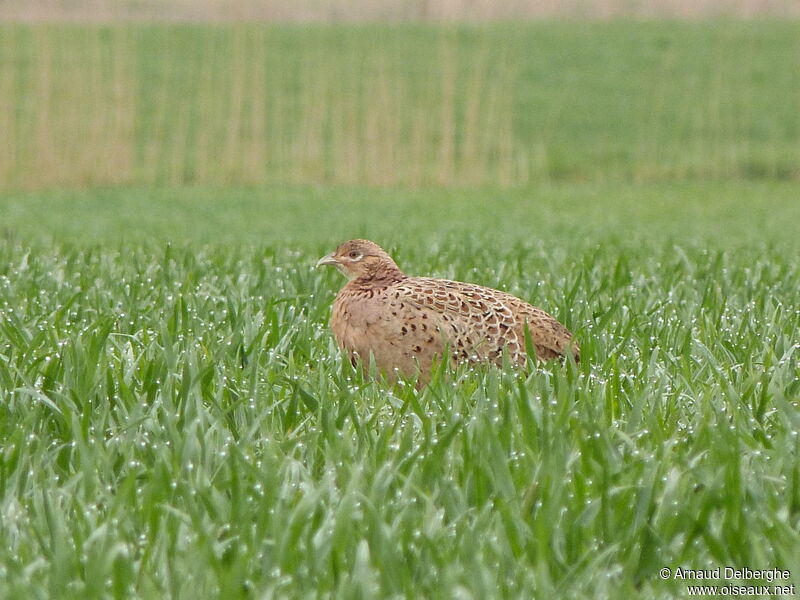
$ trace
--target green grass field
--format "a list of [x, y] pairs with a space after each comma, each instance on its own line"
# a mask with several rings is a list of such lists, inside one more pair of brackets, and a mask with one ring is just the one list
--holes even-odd
[[[544, 597], [681, 597], [685, 583], [659, 580], [658, 568], [725, 565], [800, 570], [800, 512], [798, 331], [800, 320], [796, 186], [780, 184], [631, 187], [574, 186], [494, 193], [500, 210], [486, 208], [484, 192], [270, 189], [229, 191], [137, 190], [6, 195], [0, 205], [5, 234], [0, 246], [0, 540], [0, 589], [5, 597]], [[501, 286], [548, 309], [576, 331], [584, 350], [579, 368], [550, 366], [523, 377], [488, 369], [437, 382], [418, 394], [410, 385], [390, 389], [364, 379], [339, 358], [325, 321], [341, 276], [311, 268], [317, 257], [350, 235], [370, 235], [391, 247], [405, 270]]]
[[[548, 23], [448, 29], [414, 26], [344, 28], [0, 26], [0, 304], [0, 598], [577, 598], [686, 598], [690, 582], [659, 578], [659, 569], [730, 567], [791, 570], [789, 584], [800, 585], [800, 116], [800, 25], [763, 21], [747, 23]], [[330, 305], [343, 280], [336, 272], [312, 268], [318, 258], [350, 237], [369, 237], [387, 247], [407, 273], [452, 278], [503, 288], [549, 311], [576, 333], [583, 349], [580, 365], [546, 365], [525, 375], [488, 368], [450, 374], [419, 392], [409, 383], [392, 387], [366, 379], [339, 356], [327, 325]]]

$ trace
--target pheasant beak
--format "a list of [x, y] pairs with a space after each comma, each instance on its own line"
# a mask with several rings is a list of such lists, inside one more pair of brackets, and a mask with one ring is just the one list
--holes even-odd
[[316, 263], [316, 268], [324, 265], [332, 265], [337, 266], [341, 264], [335, 257], [334, 252], [323, 257]]

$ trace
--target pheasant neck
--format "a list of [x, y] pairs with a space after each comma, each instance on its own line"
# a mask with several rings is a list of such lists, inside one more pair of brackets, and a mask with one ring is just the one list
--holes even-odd
[[377, 288], [384, 288], [408, 278], [395, 264], [381, 264], [375, 270], [370, 273], [354, 279], [351, 283], [354, 287], [374, 289]]

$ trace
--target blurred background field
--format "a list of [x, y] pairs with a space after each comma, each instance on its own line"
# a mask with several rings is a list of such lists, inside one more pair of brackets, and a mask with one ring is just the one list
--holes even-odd
[[123, 185], [229, 185], [290, 184], [426, 187], [482, 186], [517, 187], [544, 182], [656, 182], [719, 179], [800, 180], [800, 23], [761, 20], [702, 22], [548, 22], [476, 26], [386, 25], [355, 26], [171, 25], [0, 25], [0, 187], [10, 189]]
[[[553, 252], [601, 244], [632, 250], [645, 243], [706, 244], [710, 248], [760, 247], [781, 253], [800, 251], [797, 229], [800, 219], [797, 185], [789, 181], [657, 183], [648, 185], [563, 183], [511, 189], [424, 189], [296, 186], [151, 188], [127, 187], [6, 192], [0, 205], [0, 235], [8, 242], [38, 247], [88, 245], [101, 248], [174, 243], [196, 247], [273, 247], [287, 250], [316, 248], [318, 252], [351, 237], [372, 237], [401, 250], [411, 248], [433, 252], [445, 238], [456, 244], [480, 239], [485, 252], [505, 257], [512, 246], [543, 246]], [[465, 252], [462, 261], [470, 262], [470, 253]]]

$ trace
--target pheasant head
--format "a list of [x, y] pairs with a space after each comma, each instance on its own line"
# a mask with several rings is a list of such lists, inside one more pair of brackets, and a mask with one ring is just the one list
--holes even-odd
[[335, 251], [323, 257], [318, 261], [316, 266], [327, 265], [333, 265], [350, 280], [364, 280], [381, 279], [389, 277], [403, 277], [402, 273], [393, 260], [380, 246], [368, 240], [356, 239], [345, 242], [337, 247]]

